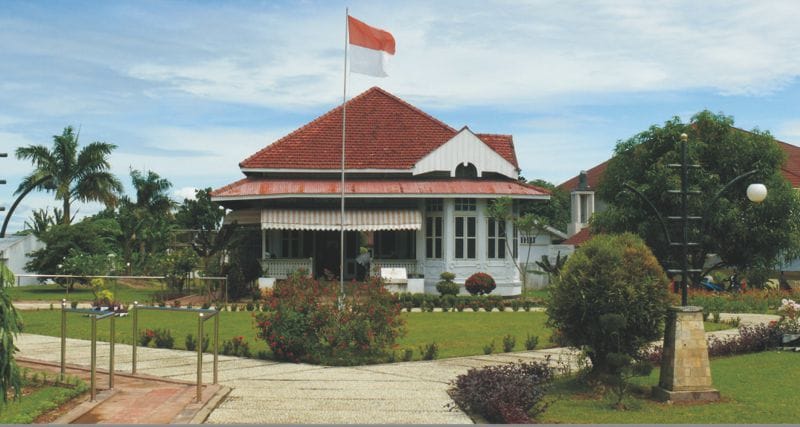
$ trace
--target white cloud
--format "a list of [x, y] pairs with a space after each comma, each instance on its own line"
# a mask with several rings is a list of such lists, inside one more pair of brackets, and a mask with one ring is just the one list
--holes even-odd
[[196, 195], [197, 188], [193, 187], [183, 187], [173, 191], [173, 199], [179, 203], [186, 199], [193, 200], [195, 199]]

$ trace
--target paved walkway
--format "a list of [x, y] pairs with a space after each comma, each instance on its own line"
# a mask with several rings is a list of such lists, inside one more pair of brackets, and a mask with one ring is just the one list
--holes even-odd
[[[447, 393], [448, 383], [471, 368], [520, 361], [543, 360], [548, 356], [554, 365], [574, 362], [571, 350], [551, 349], [426, 361], [352, 367], [327, 367], [220, 356], [219, 383], [232, 388], [231, 394], [209, 415], [207, 423], [301, 423], [424, 424], [473, 423], [461, 410], [449, 410], [446, 406], [452, 402]], [[140, 348], [138, 355], [138, 371], [150, 375], [193, 381], [196, 375], [196, 353], [176, 350]], [[60, 347], [59, 338], [24, 334], [19, 339], [20, 356], [58, 362]], [[68, 339], [67, 363], [88, 365], [90, 346], [88, 341]], [[131, 372], [131, 346], [116, 345], [116, 364], [117, 370]], [[740, 318], [743, 324], [767, 322], [778, 317], [763, 315], [732, 315]], [[98, 366], [108, 367], [108, 344], [98, 342]], [[212, 356], [204, 357], [203, 375], [206, 382], [211, 382]], [[713, 335], [731, 335], [736, 331], [718, 331]]]

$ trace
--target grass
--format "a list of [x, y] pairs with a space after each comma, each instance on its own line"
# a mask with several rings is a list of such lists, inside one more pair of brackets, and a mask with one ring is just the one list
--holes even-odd
[[[62, 298], [68, 301], [91, 302], [95, 299], [90, 287], [76, 284], [71, 292], [67, 293], [66, 289], [56, 284], [43, 284], [39, 285], [12, 287], [5, 288], [7, 293], [13, 301], [48, 301], [53, 302], [57, 307]], [[161, 290], [161, 285], [155, 282], [146, 286], [132, 286], [122, 283], [116, 284], [117, 299], [123, 303], [130, 304], [135, 301], [148, 302]], [[110, 283], [107, 288], [112, 291], [116, 288]]]
[[[551, 330], [545, 326], [546, 314], [542, 312], [521, 312], [467, 312], [401, 313], [407, 324], [407, 334], [398, 341], [398, 350], [411, 348], [418, 360], [420, 347], [435, 342], [440, 346], [439, 358], [444, 358], [485, 354], [482, 348], [494, 340], [496, 352], [502, 352], [503, 336], [510, 334], [516, 338], [515, 351], [523, 351], [527, 334], [539, 336], [539, 348], [546, 348], [555, 345], [549, 341]], [[159, 328], [169, 329], [175, 340], [175, 348], [184, 349], [187, 334], [197, 335], [197, 314], [168, 311], [142, 311], [139, 315], [139, 330]], [[251, 312], [230, 312], [224, 311], [219, 313], [220, 319], [219, 338], [220, 342], [242, 335], [248, 343], [253, 354], [259, 351], [269, 351], [266, 342], [257, 339]], [[59, 336], [61, 310], [21, 311], [25, 333]], [[78, 313], [69, 313], [67, 319], [67, 334], [69, 338], [90, 339], [90, 319]], [[132, 316], [116, 318], [116, 343], [132, 344]], [[109, 341], [110, 319], [98, 321], [98, 340]], [[205, 332], [211, 338], [212, 320], [204, 323]], [[718, 325], [723, 329], [731, 329], [726, 325], [706, 323], [707, 328]]]
[[23, 396], [17, 401], [11, 401], [4, 406], [0, 401], [0, 424], [31, 424], [40, 416], [58, 408], [65, 403], [82, 393], [81, 389], [49, 385], [43, 385], [39, 384], [34, 386], [26, 381], [25, 388], [30, 388], [30, 393]]
[[510, 334], [516, 338], [515, 351], [523, 351], [527, 334], [539, 336], [539, 349], [554, 346], [549, 340], [552, 331], [544, 325], [548, 317], [542, 312], [521, 312], [507, 312], [479, 313], [467, 312], [402, 313], [407, 322], [408, 335], [399, 340], [398, 344], [401, 349], [410, 348], [415, 351], [415, 356], [418, 356], [419, 347], [436, 341], [440, 348], [439, 357], [443, 358], [484, 354], [483, 347], [494, 340], [497, 352], [502, 352], [503, 336]]
[[[578, 424], [582, 423], [607, 424], [633, 423], [640, 424], [681, 424], [689, 422], [696, 424], [751, 424], [796, 423], [800, 420], [800, 408], [797, 404], [797, 385], [800, 381], [800, 369], [790, 368], [800, 366], [800, 353], [772, 351], [710, 360], [714, 385], [720, 392], [723, 398], [720, 402], [705, 404], [665, 404], [638, 397], [627, 397], [624, 402], [628, 410], [613, 410], [610, 399], [593, 396], [591, 391], [577, 384], [575, 380], [559, 380], [550, 395], [554, 402], [537, 422]], [[637, 378], [635, 382], [646, 389], [658, 382], [658, 368], [648, 377]]]

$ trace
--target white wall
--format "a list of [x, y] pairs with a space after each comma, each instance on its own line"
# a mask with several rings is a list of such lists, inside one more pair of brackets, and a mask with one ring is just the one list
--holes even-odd
[[[17, 236], [0, 239], [0, 246], [2, 253], [0, 256], [8, 267], [15, 275], [22, 274], [34, 274], [37, 272], [30, 272], [24, 269], [24, 265], [31, 259], [27, 254], [34, 251], [45, 248], [45, 244], [32, 235], [21, 237]], [[15, 280], [22, 286], [38, 284], [38, 280], [34, 278], [20, 278]]]

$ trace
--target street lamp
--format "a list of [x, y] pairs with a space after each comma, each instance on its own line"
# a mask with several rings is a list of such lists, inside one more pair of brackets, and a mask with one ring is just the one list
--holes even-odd
[[[683, 133], [680, 137], [680, 163], [666, 165], [672, 168], [679, 168], [681, 175], [681, 189], [667, 191], [671, 194], [678, 194], [681, 198], [681, 211], [679, 216], [668, 216], [668, 220], [681, 221], [681, 239], [677, 242], [672, 240], [664, 218], [652, 202], [638, 190], [626, 183], [623, 188], [631, 191], [647, 203], [656, 215], [669, 246], [681, 248], [681, 269], [667, 269], [670, 274], [681, 273], [681, 306], [669, 308], [666, 324], [659, 385], [653, 388], [654, 396], [664, 401], [718, 401], [720, 397], [719, 391], [713, 388], [703, 323], [702, 308], [688, 306], [688, 277], [690, 273], [700, 273], [703, 269], [689, 269], [689, 247], [698, 247], [699, 243], [689, 241], [689, 221], [702, 221], [700, 229], [705, 230], [706, 218], [699, 216], [690, 216], [688, 210], [688, 196], [702, 194], [696, 190], [689, 190], [688, 168], [700, 169], [699, 165], [689, 164], [687, 157], [687, 134]], [[762, 184], [754, 183], [747, 188], [747, 198], [759, 204], [767, 197], [767, 188]], [[758, 170], [752, 170], [734, 178], [722, 187], [706, 206], [707, 212], [711, 209], [722, 194], [734, 184], [747, 177], [755, 174]]]

